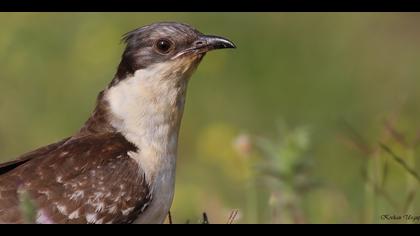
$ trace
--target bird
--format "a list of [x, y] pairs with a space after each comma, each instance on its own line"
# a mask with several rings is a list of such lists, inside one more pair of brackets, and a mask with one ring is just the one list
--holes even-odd
[[164, 223], [173, 201], [175, 185], [175, 174], [180, 126], [184, 110], [188, 82], [207, 52], [219, 49], [236, 48], [235, 43], [224, 37], [204, 34], [188, 24], [175, 22], [157, 22], [133, 30], [123, 35], [122, 42], [126, 45], [113, 78], [109, 84], [97, 96], [96, 105], [91, 115], [78, 131], [72, 135], [57, 142], [24, 154], [12, 161], [0, 164], [0, 224], [23, 224], [28, 223], [21, 206], [21, 196], [25, 193], [34, 205], [33, 224], [159, 224]]

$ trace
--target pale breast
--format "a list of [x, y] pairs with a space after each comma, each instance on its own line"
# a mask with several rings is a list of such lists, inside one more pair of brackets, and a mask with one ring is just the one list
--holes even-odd
[[150, 183], [152, 198], [151, 204], [147, 207], [146, 211], [141, 214], [134, 223], [139, 224], [159, 224], [164, 222], [166, 218], [171, 206], [173, 201], [175, 184], [176, 154], [160, 156], [155, 158], [160, 162], [155, 164], [158, 168], [154, 169], [155, 173], [150, 171], [145, 173], [149, 183]]

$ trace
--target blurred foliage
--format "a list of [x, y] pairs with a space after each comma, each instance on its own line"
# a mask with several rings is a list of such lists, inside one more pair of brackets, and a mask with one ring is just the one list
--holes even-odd
[[[208, 53], [190, 84], [180, 139], [176, 194], [172, 211], [174, 223], [200, 222], [202, 212], [207, 212], [211, 223], [225, 223], [233, 209], [239, 209], [238, 222], [245, 223], [299, 222], [320, 223], [390, 223], [380, 219], [381, 214], [420, 213], [420, 198], [416, 191], [419, 185], [408, 172], [378, 145], [380, 141], [418, 173], [420, 102], [420, 52], [420, 14], [415, 13], [0, 13], [2, 32], [0, 39], [0, 160], [9, 160], [33, 148], [58, 140], [75, 132], [91, 113], [97, 93], [112, 79], [123, 48], [120, 39], [122, 34], [137, 27], [157, 21], [178, 21], [192, 24], [202, 32], [225, 36], [236, 43], [238, 49]], [[283, 128], [276, 129], [276, 122], [283, 120]], [[283, 211], [285, 202], [295, 206]]]
[[257, 168], [260, 176], [264, 177], [264, 182], [270, 194], [269, 202], [268, 206], [272, 214], [267, 220], [271, 220], [272, 223], [306, 223], [301, 208], [301, 198], [305, 196], [307, 192], [311, 190], [318, 185], [311, 174], [312, 162], [308, 151], [310, 143], [310, 136], [307, 128], [299, 127], [290, 131], [286, 130], [287, 126], [282, 125], [280, 130], [281, 138], [276, 143], [266, 139], [259, 139], [259, 146], [262, 151], [261, 157], [264, 159], [257, 163]]
[[36, 221], [37, 211], [36, 206], [32, 199], [31, 200], [30, 194], [26, 191], [22, 189], [19, 189], [18, 193], [20, 202], [20, 209], [21, 213], [23, 216], [25, 223], [30, 224], [34, 224]]

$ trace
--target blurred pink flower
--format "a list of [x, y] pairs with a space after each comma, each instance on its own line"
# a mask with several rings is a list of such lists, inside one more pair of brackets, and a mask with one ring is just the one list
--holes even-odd
[[233, 143], [234, 148], [239, 155], [246, 157], [250, 155], [252, 151], [253, 147], [252, 139], [251, 139], [250, 135], [244, 133], [239, 135], [235, 138], [235, 139]]

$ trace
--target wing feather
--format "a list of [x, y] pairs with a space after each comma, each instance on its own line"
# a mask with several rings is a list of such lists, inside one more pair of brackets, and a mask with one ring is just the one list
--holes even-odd
[[122, 135], [115, 133], [91, 135], [74, 139], [67, 139], [27, 156], [21, 160], [2, 167], [8, 169], [0, 177], [0, 222], [7, 223], [24, 223], [19, 213], [18, 189], [25, 189], [35, 201], [37, 206], [37, 223], [132, 223], [151, 200], [149, 187], [139, 166], [127, 153], [131, 151], [137, 151], [136, 147], [125, 139]]
[[32, 159], [37, 157], [41, 157], [46, 154], [56, 149], [66, 142], [66, 141], [70, 139], [71, 138], [67, 138], [55, 143], [51, 144], [47, 146], [43, 147], [40, 148], [23, 155], [15, 160], [0, 164], [0, 175], [4, 174], [14, 169]]

